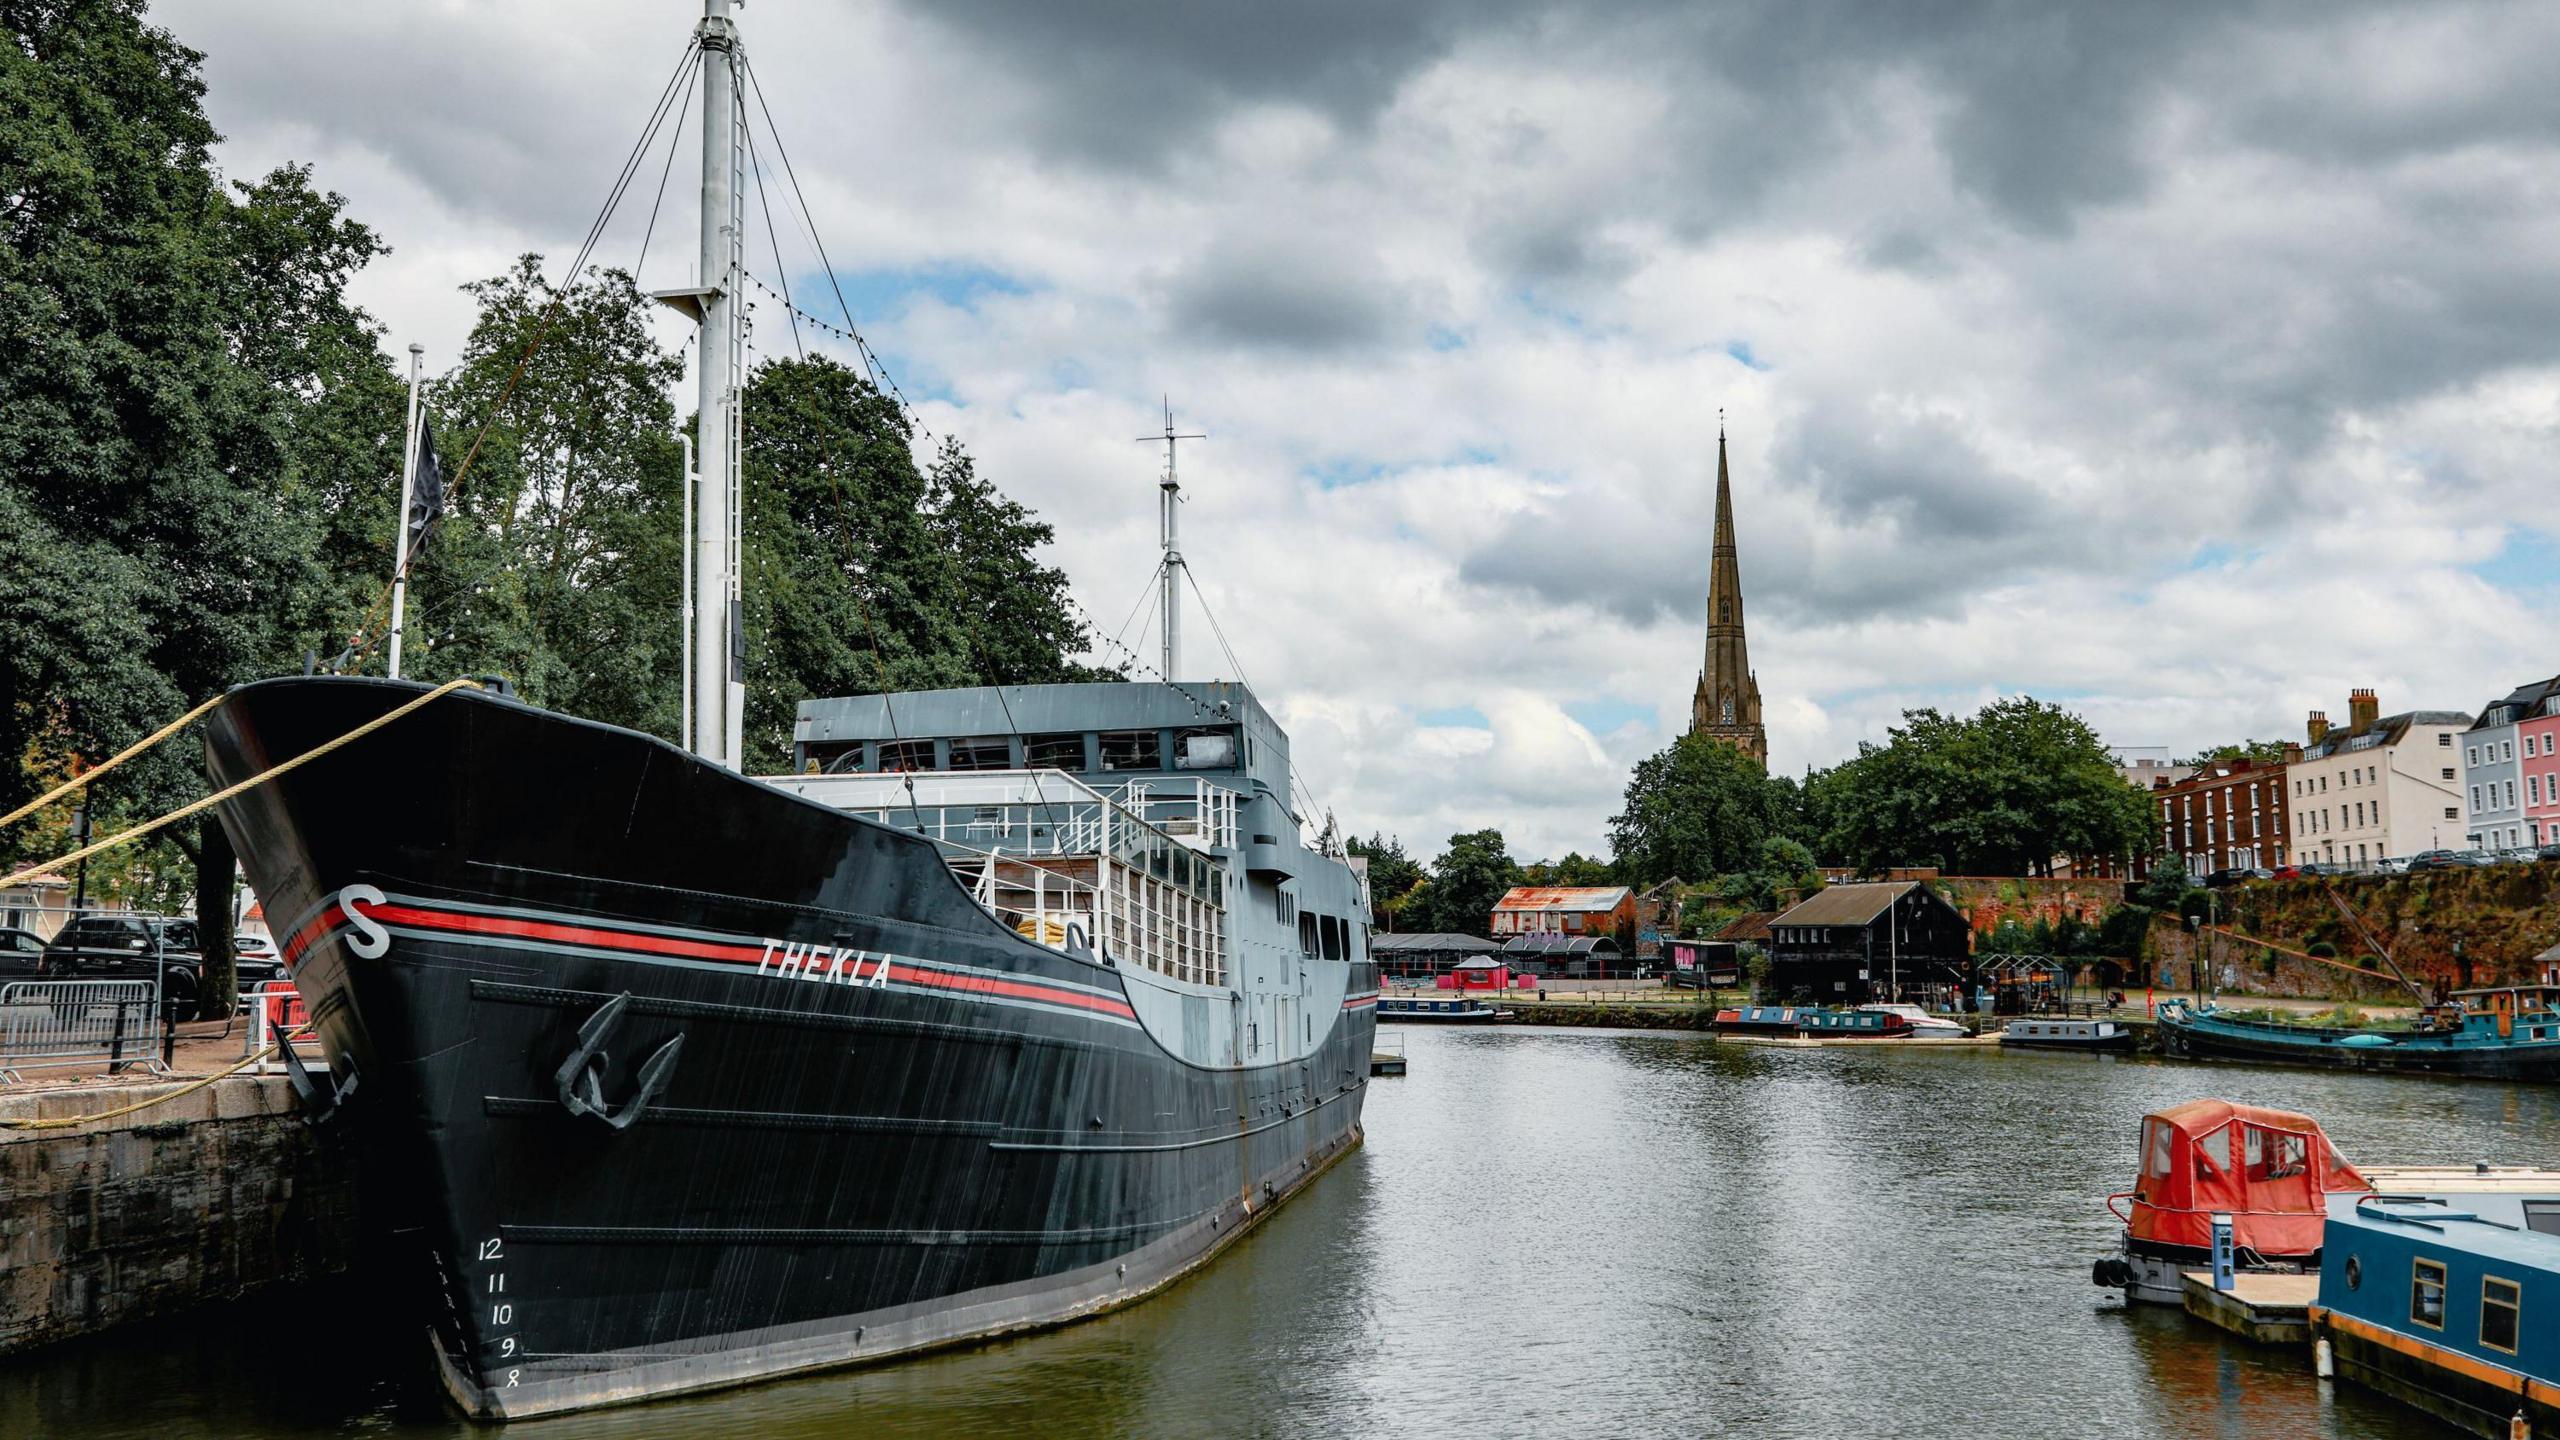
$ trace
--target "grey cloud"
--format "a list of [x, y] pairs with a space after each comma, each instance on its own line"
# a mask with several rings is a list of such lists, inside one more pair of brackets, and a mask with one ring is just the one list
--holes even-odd
[[1385, 338], [1399, 310], [1397, 291], [1378, 272], [1376, 258], [1351, 247], [1309, 235], [1286, 235], [1241, 242], [1227, 242], [1199, 256], [1166, 287], [1175, 330], [1216, 342], [1304, 351], [1330, 350]]

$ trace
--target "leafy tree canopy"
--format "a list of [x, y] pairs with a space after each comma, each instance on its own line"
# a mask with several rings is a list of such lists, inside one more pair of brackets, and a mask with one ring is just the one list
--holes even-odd
[[1447, 849], [1431, 863], [1422, 888], [1412, 896], [1405, 913], [1407, 931], [1489, 935], [1492, 911], [1505, 892], [1522, 881], [1520, 869], [1511, 859], [1500, 831], [1487, 829], [1451, 836]]
[[1807, 795], [1827, 856], [1870, 873], [1894, 866], [1934, 865], [1957, 874], [2042, 874], [2060, 857], [2124, 856], [2143, 852], [2152, 837], [2147, 797], [2121, 781], [2108, 750], [2085, 721], [2059, 707], [2020, 697], [1993, 702], [1971, 718], [1955, 718], [1933, 709], [1907, 710], [1885, 745], [1863, 744], [1857, 757], [1814, 777]]
[[1625, 793], [1624, 810], [1610, 821], [1617, 871], [1629, 883], [1645, 886], [1676, 876], [1701, 879], [1749, 868], [1759, 856], [1764, 840], [1793, 827], [1792, 784], [1772, 781], [1759, 764], [1733, 747], [1703, 735], [1687, 734], [1636, 766]]
[[1399, 839], [1375, 834], [1365, 840], [1355, 836], [1346, 841], [1348, 853], [1366, 861], [1373, 911], [1383, 929], [1393, 930], [1407, 928], [1399, 922], [1424, 882], [1426, 873], [1421, 865], [1409, 857]]
[[2212, 747], [2176, 762], [2180, 766], [2198, 766], [2239, 759], [2262, 763], [2273, 763], [2283, 760], [2289, 741], [2247, 739], [2234, 743], [2227, 743]]

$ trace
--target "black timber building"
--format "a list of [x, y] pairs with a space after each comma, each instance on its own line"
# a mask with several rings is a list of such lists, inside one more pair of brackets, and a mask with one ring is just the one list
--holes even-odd
[[1953, 906], [1924, 884], [1906, 881], [1833, 885], [1769, 920], [1769, 999], [1841, 1005], [1926, 996], [1933, 989], [1972, 985], [1971, 926]]

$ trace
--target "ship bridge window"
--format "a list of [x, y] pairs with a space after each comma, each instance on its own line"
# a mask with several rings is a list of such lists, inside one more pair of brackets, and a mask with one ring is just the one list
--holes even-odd
[[948, 769], [955, 771], [1004, 770], [1011, 768], [1011, 741], [1006, 737], [975, 737], [950, 740], [950, 758]]
[[2560, 1235], [2560, 1201], [2527, 1199], [2523, 1202], [2524, 1216], [2527, 1229], [2536, 1233]]
[[1160, 738], [1156, 731], [1113, 731], [1100, 733], [1100, 768], [1106, 771], [1154, 770], [1162, 768]]
[[1312, 957], [1318, 954], [1317, 926], [1317, 916], [1302, 912], [1298, 918], [1299, 939], [1302, 953], [1307, 956]]
[[1079, 733], [1034, 735], [1025, 737], [1025, 763], [1027, 768], [1080, 772], [1086, 769], [1085, 737]]
[[934, 742], [930, 740], [885, 741], [879, 744], [878, 770], [883, 773], [898, 773], [931, 770], [935, 768]]
[[1175, 770], [1225, 770], [1235, 768], [1238, 753], [1237, 738], [1233, 730], [1224, 728], [1194, 728], [1175, 732]]

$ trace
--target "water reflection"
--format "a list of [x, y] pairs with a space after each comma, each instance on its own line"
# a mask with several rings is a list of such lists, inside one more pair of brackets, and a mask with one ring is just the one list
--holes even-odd
[[[1143, 1305], [1075, 1328], [880, 1369], [822, 1376], [535, 1426], [541, 1440], [730, 1434], [1002, 1437], [1112, 1435], [1807, 1435], [2378, 1437], [2440, 1432], [2359, 1392], [2319, 1386], [2301, 1354], [2227, 1343], [2166, 1310], [2127, 1311], [2086, 1277], [2115, 1234], [2103, 1197], [2129, 1182], [2140, 1115], [2203, 1094], [2311, 1112], [2358, 1162], [2544, 1161], [2560, 1114], [2553, 1089], [1974, 1051], [1795, 1050], [1725, 1045], [1681, 1034], [1410, 1028], [1411, 1076], [1372, 1087], [1368, 1144], [1206, 1273]], [[336, 1294], [129, 1334], [0, 1366], [0, 1436], [155, 1437], [475, 1434], [440, 1408], [406, 1328], [365, 1322], [365, 1297]]]

